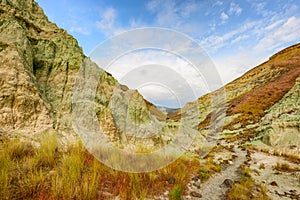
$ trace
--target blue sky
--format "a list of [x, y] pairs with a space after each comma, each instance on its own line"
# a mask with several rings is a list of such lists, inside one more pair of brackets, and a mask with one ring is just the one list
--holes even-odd
[[60, 27], [65, 29], [76, 38], [83, 49], [86, 55], [89, 55], [96, 46], [108, 38], [115, 35], [134, 28], [149, 27], [156, 27], [169, 28], [186, 34], [197, 41], [208, 54], [217, 68], [224, 84], [229, 82], [238, 77], [253, 67], [268, 59], [269, 56], [282, 49], [293, 44], [300, 42], [300, 7], [299, 0], [195, 0], [148, 0], [87, 0], [83, 1], [75, 0], [36, 0], [44, 10], [49, 19], [54, 22]]

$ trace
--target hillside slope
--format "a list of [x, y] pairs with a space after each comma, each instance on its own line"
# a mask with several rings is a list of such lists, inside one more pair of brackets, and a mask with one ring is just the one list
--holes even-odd
[[[300, 64], [300, 44], [296, 44], [281, 51], [274, 55], [266, 62], [252, 69], [239, 78], [228, 84], [219, 90], [206, 95], [191, 103], [187, 106], [198, 106], [201, 114], [199, 119], [198, 129], [204, 136], [212, 123], [212, 114], [217, 113], [218, 105], [213, 109], [211, 99], [223, 90], [226, 92], [226, 115], [222, 121], [223, 125], [221, 130], [211, 134], [219, 136], [233, 142], [236, 141], [242, 143], [255, 139], [260, 139], [270, 145], [281, 145], [279, 144], [300, 145], [300, 128], [299, 112], [300, 107], [299, 94]], [[184, 109], [169, 114], [170, 119], [178, 120], [181, 116], [188, 115], [188, 113], [184, 113]]]

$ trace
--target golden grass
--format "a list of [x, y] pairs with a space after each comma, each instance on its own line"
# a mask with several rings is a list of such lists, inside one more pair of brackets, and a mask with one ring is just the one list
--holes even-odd
[[243, 165], [241, 165], [241, 175], [242, 175], [239, 181], [235, 183], [234, 184], [232, 188], [228, 190], [226, 196], [228, 200], [250, 200], [254, 199], [263, 200], [270, 200], [266, 193], [267, 193], [267, 189], [263, 186], [259, 184], [258, 185], [252, 177], [251, 179], [251, 170], [250, 168]]
[[230, 200], [250, 200], [254, 199], [263, 200], [270, 200], [270, 199], [267, 195], [267, 189], [264, 187], [260, 185], [257, 185], [254, 180], [250, 178], [245, 178], [247, 179], [243, 179], [238, 183], [234, 184], [233, 188], [228, 191], [227, 195], [227, 199]]
[[59, 151], [57, 140], [55, 135], [50, 135], [41, 142], [40, 147], [35, 147], [26, 142], [22, 142], [18, 140], [4, 141], [0, 144], [0, 194], [2, 199], [104, 199], [112, 198], [118, 196], [122, 199], [140, 199], [151, 198], [155, 195], [161, 195], [169, 190], [170, 198], [177, 199], [185, 193], [187, 183], [190, 181], [192, 175], [198, 174], [199, 166], [199, 160], [185, 155], [170, 165], [162, 169], [149, 173], [128, 173], [117, 171], [107, 167], [95, 159], [80, 143], [69, 147], [67, 151]]
[[273, 169], [278, 171], [287, 172], [292, 172], [299, 171], [300, 169], [300, 168], [295, 168], [291, 167], [288, 163], [281, 163], [277, 162], [276, 165], [273, 166]]

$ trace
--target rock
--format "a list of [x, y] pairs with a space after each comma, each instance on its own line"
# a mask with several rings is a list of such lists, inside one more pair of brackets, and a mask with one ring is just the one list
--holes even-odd
[[295, 190], [289, 190], [290, 193], [295, 194], [298, 192]]
[[246, 153], [247, 155], [251, 155], [251, 151], [247, 149]]
[[171, 177], [168, 181], [168, 183], [173, 184], [175, 183], [176, 179], [173, 177]]
[[198, 181], [194, 183], [193, 182], [193, 186], [194, 186], [199, 189], [200, 189], [201, 185], [199, 181]]
[[193, 177], [192, 176], [192, 181], [196, 181], [195, 182], [199, 180], [200, 180], [200, 176], [198, 175]]
[[233, 188], [232, 187], [234, 183], [234, 181], [230, 179], [225, 179], [221, 185], [220, 186], [229, 188]]
[[198, 154], [200, 158], [204, 157], [207, 153], [205, 150], [201, 149], [200, 149]]
[[230, 151], [234, 153], [235, 153], [234, 147], [236, 147], [234, 145], [230, 145], [229, 147], [229, 151]]
[[272, 181], [270, 184], [270, 185], [275, 186], [279, 187], [278, 186], [278, 185], [276, 181]]
[[229, 165], [229, 161], [227, 160], [223, 160], [223, 163], [227, 165], [228, 163]]
[[202, 198], [202, 194], [201, 194], [198, 192], [193, 191], [189, 193], [191, 194], [190, 195], [193, 197]]

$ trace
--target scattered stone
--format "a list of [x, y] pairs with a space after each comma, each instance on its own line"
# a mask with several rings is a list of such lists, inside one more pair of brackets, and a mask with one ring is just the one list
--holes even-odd
[[232, 188], [232, 187], [234, 183], [234, 181], [230, 179], [225, 179], [221, 185], [219, 185], [223, 187], [224, 186], [225, 187]]
[[232, 165], [233, 163], [230, 159], [228, 162], [229, 165]]
[[165, 191], [164, 194], [164, 196], [168, 196], [169, 195], [169, 191]]
[[290, 145], [290, 147], [289, 145], [290, 149], [294, 149], [297, 148], [297, 145]]
[[288, 192], [295, 194], [298, 192], [295, 190], [291, 190]]
[[171, 184], [174, 184], [176, 180], [174, 177], [172, 177], [167, 181]]
[[281, 172], [277, 170], [273, 173], [277, 175], [281, 174]]
[[270, 184], [270, 185], [275, 186], [279, 187], [278, 186], [278, 185], [276, 181], [272, 181]]
[[246, 156], [247, 156], [251, 157], [251, 153], [248, 149], [247, 152]]
[[230, 145], [229, 150], [230, 151], [234, 153], [235, 153], [234, 146], [235, 145]]
[[198, 175], [193, 177], [192, 178], [193, 181], [197, 181], [201, 179], [200, 178]]
[[199, 156], [200, 158], [204, 157], [207, 153], [207, 152], [201, 149], [199, 151]]
[[280, 194], [277, 190], [273, 191], [276, 192], [274, 193], [281, 197], [285, 195], [284, 194]]
[[200, 182], [195, 182], [194, 184], [193, 182], [193, 186], [194, 186], [199, 189], [200, 189], [201, 185], [200, 186]]
[[214, 162], [218, 165], [219, 165], [222, 163], [218, 160]]
[[193, 197], [201, 198], [202, 196], [203, 195], [197, 192], [193, 191], [189, 194]]
[[229, 161], [227, 160], [223, 160], [223, 163], [227, 165], [228, 163], [229, 165]]

